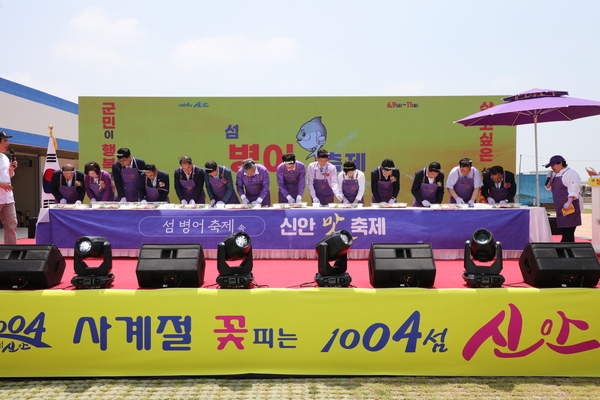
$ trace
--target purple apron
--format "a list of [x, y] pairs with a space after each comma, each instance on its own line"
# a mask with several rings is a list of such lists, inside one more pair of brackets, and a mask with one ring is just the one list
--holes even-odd
[[[382, 202], [388, 202], [392, 198], [393, 192], [393, 188], [394, 182], [390, 180], [388, 181], [382, 181], [382, 175], [381, 170], [379, 170], [379, 180], [377, 183], [378, 192]], [[376, 202], [375, 196], [372, 196], [372, 203]]]
[[[245, 175], [244, 178], [245, 194], [247, 198], [250, 203], [257, 200], [261, 193], [263, 189], [263, 182], [259, 174], [255, 173], [256, 174], [251, 177]], [[270, 206], [270, 198], [265, 198], [261, 204], [261, 206], [267, 207]]]
[[[159, 201], [160, 193], [159, 188], [155, 188], [151, 186], [147, 185], [145, 187], [145, 200], [148, 202], [155, 202]], [[149, 182], [147, 181], [153, 182], [149, 178], [145, 177], [145, 183]], [[168, 203], [170, 202], [168, 197], [164, 200]], [[157, 181], [157, 186], [158, 184], [158, 179]]]
[[141, 177], [140, 174], [136, 168], [121, 168], [121, 174], [125, 195], [127, 202], [138, 202], [138, 185]]
[[[334, 202], [334, 195], [333, 191], [328, 182], [327, 179], [317, 179], [316, 176], [317, 171], [315, 169], [314, 175], [315, 179], [313, 180], [315, 195], [319, 200], [320, 204], [327, 205]], [[322, 171], [320, 175], [323, 175]]]
[[[291, 171], [287, 171], [287, 167], [283, 174], [284, 184], [290, 196], [294, 197], [294, 202], [298, 194], [299, 179], [300, 171], [296, 168]], [[278, 199], [279, 203], [287, 203], [287, 198], [282, 194], [280, 189], [278, 195]]]
[[[474, 171], [470, 171], [473, 173], [473, 177], [463, 177], [458, 169], [459, 178], [454, 186], [454, 190], [459, 197], [463, 199], [465, 203], [471, 200], [471, 197], [474, 191]], [[450, 196], [450, 203], [456, 203], [456, 199], [452, 196]]]
[[66, 200], [68, 204], [74, 204], [78, 199], [78, 194], [76, 186], [70, 186], [60, 185], [59, 190], [61, 194]]
[[581, 215], [580, 203], [578, 198], [573, 201], [573, 205], [576, 211], [566, 216], [562, 216], [562, 207], [567, 202], [568, 196], [568, 188], [562, 183], [562, 177], [554, 177], [551, 183], [551, 187], [556, 213], [557, 228], [563, 228], [580, 226], [582, 224]]
[[[428, 183], [430, 178], [428, 178], [426, 169], [424, 169], [424, 178], [419, 190], [419, 192], [423, 199], [428, 201], [432, 204], [436, 204], [437, 183]], [[413, 201], [413, 207], [418, 206], [422, 206], [422, 204], [417, 204], [416, 198]]]
[[505, 172], [504, 175], [502, 182], [501, 180], [501, 187], [497, 189], [495, 182], [491, 181], [494, 185], [489, 191], [489, 196], [493, 198], [496, 203], [501, 202], [499, 201], [507, 200], [508, 194], [508, 189], [504, 187], [505, 177]]
[[[98, 201], [102, 201], [103, 193], [105, 189], [104, 187], [100, 187], [99, 183], [92, 183], [89, 185], [89, 189], [94, 193], [94, 198]], [[109, 199], [110, 202], [113, 199]]]
[[150, 186], [146, 186], [145, 191], [146, 191], [145, 200], [149, 202], [155, 202], [158, 200], [159, 196], [159, 190]]
[[[342, 183], [342, 192], [345, 198], [352, 204], [356, 198], [359, 191], [359, 184], [357, 179], [344, 179]], [[364, 198], [359, 201], [363, 204]]]
[[[196, 188], [196, 184], [193, 179], [194, 177], [194, 171], [192, 174], [190, 179], [183, 179], [184, 175], [186, 178], [187, 176], [183, 170], [180, 170], [180, 183], [183, 189], [184, 198], [188, 203], [192, 200], [195, 188]], [[205, 204], [205, 199], [204, 192], [202, 191], [200, 196], [198, 200], [199, 204]]]
[[[209, 175], [209, 183], [211, 186], [216, 201], [222, 201], [227, 192], [227, 181], [221, 176], [214, 177]], [[239, 200], [233, 192], [227, 204], [239, 204]]]

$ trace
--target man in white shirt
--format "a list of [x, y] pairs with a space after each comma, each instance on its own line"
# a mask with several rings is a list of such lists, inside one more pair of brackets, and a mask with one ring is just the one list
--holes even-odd
[[307, 186], [314, 206], [323, 205], [327, 205], [334, 202], [334, 196], [340, 195], [337, 176], [337, 171], [335, 166], [328, 162], [329, 154], [326, 150], [320, 149], [317, 153], [317, 161], [309, 164], [307, 172]]
[[14, 175], [18, 164], [16, 160], [11, 160], [3, 153], [8, 150], [9, 144], [8, 139], [13, 136], [7, 136], [5, 132], [0, 132], [0, 218], [4, 231], [4, 244], [17, 244], [17, 220], [15, 204], [11, 179]]
[[482, 178], [479, 170], [472, 166], [472, 160], [468, 158], [464, 158], [459, 161], [459, 165], [453, 168], [448, 175], [448, 179], [446, 185], [450, 195], [450, 203], [463, 204], [468, 203], [469, 207], [473, 207], [483, 185]]

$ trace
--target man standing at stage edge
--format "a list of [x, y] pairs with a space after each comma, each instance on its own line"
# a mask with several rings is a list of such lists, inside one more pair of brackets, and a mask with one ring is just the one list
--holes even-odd
[[0, 150], [1, 154], [0, 159], [0, 222], [2, 223], [4, 231], [4, 244], [17, 244], [17, 221], [15, 204], [11, 179], [14, 175], [18, 164], [11, 153], [11, 159], [4, 154], [8, 149], [9, 145], [8, 139], [12, 137], [0, 131]]

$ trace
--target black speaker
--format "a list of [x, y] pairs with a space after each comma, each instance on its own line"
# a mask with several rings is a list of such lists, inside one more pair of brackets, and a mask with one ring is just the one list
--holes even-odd
[[600, 278], [600, 265], [594, 249], [591, 243], [549, 243], [528, 243], [520, 257], [519, 264], [524, 282], [535, 287], [596, 287]]
[[372, 243], [369, 257], [369, 276], [371, 285], [376, 288], [393, 287], [431, 287], [434, 285], [436, 270], [432, 249], [430, 243], [404, 243], [400, 244], [384, 243]]
[[204, 283], [205, 263], [205, 259], [203, 250], [201, 244], [183, 244], [175, 245], [145, 244], [141, 247], [136, 270], [136, 274], [139, 287], [144, 288], [185, 287], [199, 287]]
[[56, 246], [52, 245], [0, 245], [0, 288], [21, 289], [44, 289], [52, 287], [60, 283], [63, 276], [66, 264], [62, 255]]

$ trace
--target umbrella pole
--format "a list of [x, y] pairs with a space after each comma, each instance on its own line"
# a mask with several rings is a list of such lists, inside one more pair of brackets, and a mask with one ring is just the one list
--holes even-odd
[[538, 152], [537, 129], [537, 115], [534, 115], [534, 135], [535, 157], [535, 171], [536, 177], [535, 175], [536, 195], [536, 202], [535, 206], [539, 207], [540, 205], [539, 179], [538, 164], [539, 166], [538, 159]]

